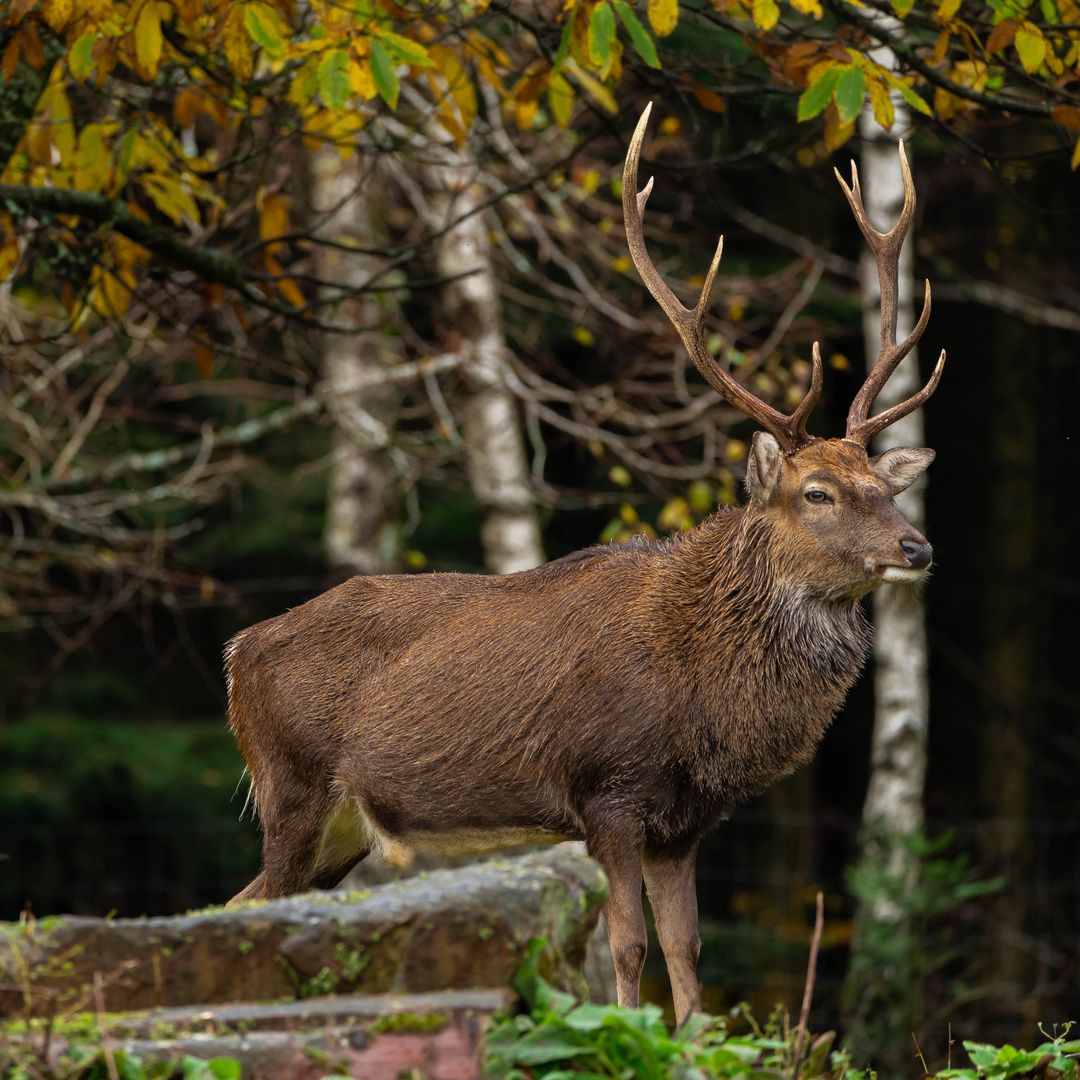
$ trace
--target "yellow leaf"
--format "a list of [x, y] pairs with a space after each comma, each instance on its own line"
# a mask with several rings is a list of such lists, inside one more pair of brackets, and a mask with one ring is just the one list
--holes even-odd
[[295, 307], [300, 308], [304, 306], [306, 301], [301, 291], [293, 280], [289, 278], [281, 278], [276, 283], [277, 287], [284, 297]]
[[618, 112], [618, 106], [612, 93], [601, 83], [577, 64], [573, 59], [569, 59], [564, 62], [564, 70], [570, 74], [583, 90], [587, 93], [608, 112], [614, 114]]
[[820, 20], [823, 16], [823, 11], [818, 0], [791, 0], [791, 7], [795, 10], [803, 14], [808, 14], [813, 16], [815, 20]]
[[25, 138], [26, 151], [31, 161], [43, 165], [53, 165], [52, 155], [53, 151], [51, 121], [51, 111], [47, 109], [43, 112], [39, 113], [27, 127]]
[[359, 96], [364, 100], [370, 100], [376, 96], [378, 92], [370, 67], [368, 58], [358, 59], [350, 54], [348, 70], [348, 75], [351, 91]]
[[657, 36], [662, 37], [670, 35], [678, 24], [678, 0], [648, 0], [648, 19], [651, 26]]
[[268, 241], [265, 250], [270, 254], [277, 254], [284, 246], [276, 239], [289, 233], [288, 207], [284, 197], [278, 193], [265, 194], [256, 199], [259, 215], [259, 232], [261, 240]]
[[17, 239], [11, 239], [6, 241], [0, 249], [0, 282], [6, 281], [14, 272], [19, 261], [20, 251]]
[[886, 130], [890, 130], [895, 120], [895, 109], [888, 88], [870, 72], [863, 72], [866, 76], [869, 95], [875, 118], [880, 125]]
[[774, 0], [753, 0], [752, 9], [752, 17], [755, 25], [764, 31], [770, 30], [777, 22], [779, 18], [779, 8]]
[[222, 42], [229, 67], [244, 84], [252, 77], [252, 46], [246, 27], [245, 15], [243, 6], [238, 4], [231, 8], [222, 29]]
[[155, 0], [145, 0], [136, 20], [134, 31], [137, 61], [142, 77], [151, 81], [156, 77], [162, 48], [162, 34], [160, 20]]
[[64, 28], [74, 13], [74, 5], [73, 0], [44, 0], [42, 7], [42, 13], [47, 23], [54, 31], [59, 32]]
[[1080, 139], [1079, 137], [1071, 158], [1071, 168], [1074, 172], [1080, 165]]
[[527, 130], [531, 129], [538, 107], [539, 99], [547, 85], [550, 75], [549, 71], [544, 70], [533, 74], [527, 74], [517, 82], [514, 88], [513, 93], [515, 104], [515, 119], [518, 127], [522, 130]]
[[845, 123], [841, 121], [839, 111], [836, 106], [835, 102], [831, 102], [825, 112], [825, 125], [824, 138], [827, 148], [831, 151], [835, 151], [850, 139], [854, 132], [857, 117]]
[[466, 132], [470, 129], [477, 114], [478, 105], [476, 91], [468, 73], [454, 50], [446, 46], [432, 46], [427, 52], [446, 81], [447, 87], [460, 116], [461, 124]]
[[1045, 56], [1047, 44], [1040, 29], [1030, 22], [1024, 22], [1018, 30], [1014, 39], [1014, 44], [1025, 71], [1029, 74], [1033, 74], [1041, 65]]
[[553, 116], [558, 124], [564, 129], [569, 127], [575, 97], [573, 89], [567, 80], [557, 73], [550, 75], [547, 91], [549, 105]]
[[942, 0], [937, 12], [939, 21], [946, 22], [952, 19], [956, 14], [959, 9], [961, 0]]
[[932, 64], [940, 63], [946, 55], [951, 35], [948, 30], [942, 30], [938, 36], [930, 60]]

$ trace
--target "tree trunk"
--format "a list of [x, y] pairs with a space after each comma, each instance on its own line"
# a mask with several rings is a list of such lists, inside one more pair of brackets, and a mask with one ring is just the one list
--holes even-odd
[[481, 535], [487, 566], [495, 573], [510, 573], [540, 565], [545, 559], [528, 473], [528, 467], [516, 401], [506, 384], [503, 373], [507, 349], [499, 312], [497, 284], [492, 264], [490, 239], [484, 213], [478, 209], [484, 197], [467, 150], [451, 147], [443, 134], [444, 163], [430, 170], [435, 193], [432, 209], [439, 228], [456, 221], [441, 240], [437, 256], [437, 273], [451, 279], [442, 287], [443, 310], [455, 347], [469, 356], [463, 371], [472, 391], [464, 410], [463, 435], [471, 484], [484, 513]]
[[[352, 574], [390, 573], [399, 567], [401, 548], [394, 470], [388, 454], [389, 436], [397, 403], [393, 388], [363, 389], [366, 374], [399, 360], [382, 326], [387, 320], [385, 295], [364, 291], [326, 314], [327, 321], [365, 327], [361, 333], [328, 333], [323, 336], [325, 397], [334, 425], [324, 542], [329, 566]], [[373, 212], [377, 204], [374, 181], [364, 177], [364, 158], [358, 152], [343, 161], [336, 147], [326, 146], [313, 156], [313, 205], [320, 235], [369, 249], [377, 245]], [[326, 247], [320, 257], [320, 275], [343, 285], [357, 287], [367, 282], [378, 265], [373, 256]]]
[[[922, 829], [928, 719], [927, 647], [923, 603], [914, 589], [886, 586], [873, 595], [875, 712], [870, 781], [863, 811], [858, 869], [860, 892], [845, 999], [850, 1025], [847, 1042], [857, 1069], [872, 1060], [883, 1078], [902, 1077], [908, 1070], [910, 1033], [913, 1029], [917, 974], [914, 967], [915, 944], [910, 916], [901, 901], [918, 879], [918, 861], [909, 842]], [[903, 102], [894, 98], [897, 119], [891, 132], [884, 131], [868, 110], [859, 118], [863, 144], [861, 178], [866, 211], [874, 226], [887, 230], [897, 222], [903, 201], [903, 184], [896, 141], [908, 127]], [[868, 369], [876, 363], [880, 329], [880, 294], [875, 260], [866, 248], [859, 263]], [[913, 395], [921, 386], [915, 349], [897, 368], [878, 400], [875, 412]], [[918, 409], [877, 436], [872, 451], [879, 453], [893, 446], [923, 446], [923, 413]], [[898, 341], [912, 330], [912, 289], [913, 235], [909, 233], [900, 258]], [[925, 517], [922, 479], [897, 498], [900, 511], [920, 531]]]

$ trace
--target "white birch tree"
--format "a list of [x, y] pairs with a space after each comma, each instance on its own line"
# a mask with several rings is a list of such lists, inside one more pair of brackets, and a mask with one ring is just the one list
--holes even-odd
[[[326, 554], [330, 567], [360, 574], [387, 573], [397, 568], [400, 557], [400, 532], [396, 519], [396, 483], [389, 450], [395, 410], [395, 392], [389, 385], [371, 388], [369, 374], [400, 359], [381, 325], [387, 321], [385, 294], [363, 291], [331, 308], [326, 319], [342, 327], [361, 327], [360, 331], [323, 333], [323, 397], [333, 421], [331, 465], [324, 536]], [[312, 155], [312, 202], [319, 234], [336, 245], [320, 249], [320, 276], [343, 286], [361, 289], [373, 279], [383, 261], [363, 252], [377, 247], [373, 182], [364, 180], [365, 160], [359, 151], [344, 159], [332, 144]], [[341, 245], [356, 245], [357, 251], [344, 250]]]
[[431, 224], [446, 231], [439, 244], [436, 260], [438, 273], [447, 279], [442, 288], [443, 312], [454, 328], [458, 349], [468, 357], [460, 370], [470, 390], [463, 408], [463, 441], [468, 473], [475, 496], [483, 508], [481, 535], [487, 566], [495, 573], [511, 573], [540, 565], [545, 559], [532, 491], [517, 402], [506, 382], [507, 346], [499, 310], [498, 285], [494, 271], [488, 225], [482, 206], [485, 195], [467, 147], [457, 147], [439, 125], [432, 124], [433, 140], [441, 151], [439, 164], [428, 168], [428, 181], [434, 190], [431, 202]]
[[[858, 876], [865, 886], [875, 882], [877, 889], [861, 893], [845, 995], [851, 1028], [847, 1043], [859, 1068], [871, 1056], [885, 1077], [900, 1076], [908, 1063], [907, 1040], [912, 1026], [914, 983], [910, 916], [899, 900], [917, 881], [918, 863], [911, 842], [922, 830], [929, 711], [927, 649], [924, 606], [918, 593], [905, 587], [884, 587], [873, 597], [875, 706], [870, 779], [862, 817]], [[883, 129], [868, 107], [860, 116], [862, 189], [866, 211], [874, 227], [888, 231], [899, 218], [905, 195], [896, 141], [908, 131], [908, 113], [898, 93], [894, 98], [896, 121], [890, 130]], [[880, 334], [880, 287], [873, 253], [864, 248], [860, 262], [860, 283], [868, 370], [875, 365]], [[913, 329], [913, 232], [909, 231], [900, 256], [897, 336], [900, 341]], [[921, 388], [916, 348], [898, 366], [877, 401], [882, 410], [910, 397]], [[894, 446], [921, 446], [925, 443], [922, 410], [916, 410], [878, 434], [871, 449], [878, 454]], [[924, 517], [924, 478], [896, 498], [902, 514], [922, 532]], [[873, 59], [885, 66], [896, 66], [890, 50], [878, 49]]]

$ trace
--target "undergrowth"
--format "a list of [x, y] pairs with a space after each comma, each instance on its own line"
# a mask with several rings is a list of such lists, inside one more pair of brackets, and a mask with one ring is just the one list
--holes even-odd
[[[833, 1049], [835, 1032], [800, 1039], [798, 1025], [791, 1026], [785, 1009], [778, 1008], [763, 1027], [756, 1023], [746, 1007], [736, 1008], [730, 1018], [695, 1014], [674, 1034], [667, 1029], [659, 1006], [649, 1005], [634, 1009], [580, 1003], [573, 995], [559, 991], [540, 975], [536, 962], [546, 943], [533, 941], [515, 982], [529, 1009], [527, 1014], [499, 1019], [488, 1034], [485, 1073], [494, 1080], [694, 1080], [792, 1080], [876, 1080], [874, 1072], [855, 1069], [846, 1051]], [[1079, 1080], [1080, 1040], [1068, 1040], [1069, 1029], [1030, 1051], [964, 1041], [972, 1066], [937, 1072], [937, 1080], [1009, 1080], [1026, 1076], [1042, 1080]], [[735, 1023], [746, 1031], [733, 1033]]]

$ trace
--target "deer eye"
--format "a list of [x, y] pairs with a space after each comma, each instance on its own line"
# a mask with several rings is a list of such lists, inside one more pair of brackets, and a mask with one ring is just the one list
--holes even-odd
[[820, 504], [832, 501], [825, 491], [818, 489], [811, 489], [804, 495], [809, 502]]

